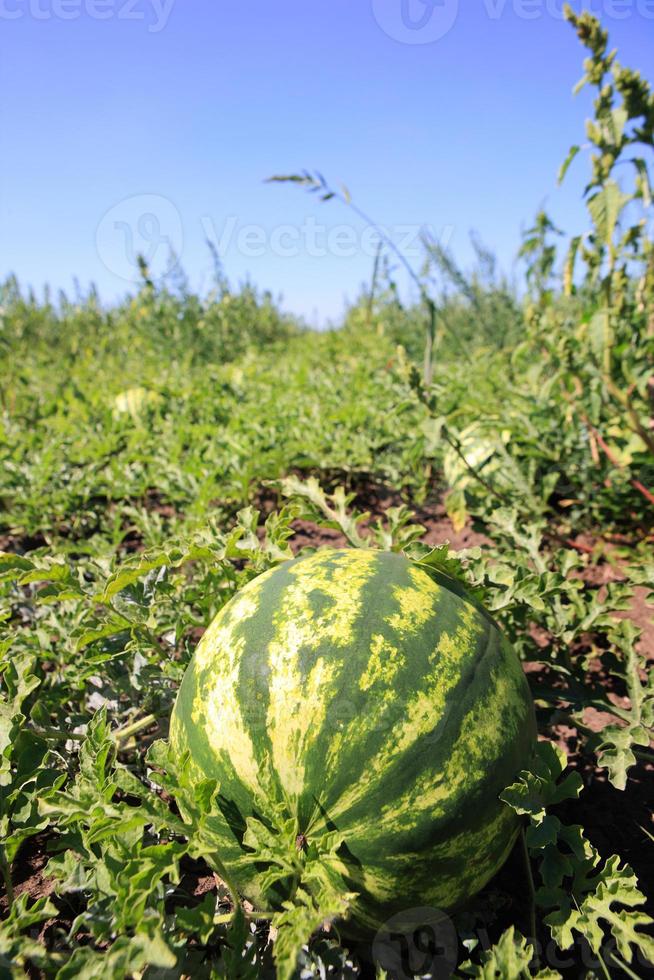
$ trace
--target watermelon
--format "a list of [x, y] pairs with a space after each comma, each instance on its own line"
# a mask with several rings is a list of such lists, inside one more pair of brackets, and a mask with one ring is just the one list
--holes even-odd
[[280, 564], [251, 581], [223, 607], [202, 638], [185, 673], [171, 717], [170, 750], [185, 761], [192, 778], [220, 781], [219, 810], [213, 822], [221, 858], [241, 892], [259, 909], [284, 899], [263, 891], [263, 868], [250, 859], [243, 838], [249, 816], [276, 827], [280, 814], [297, 820], [298, 839], [307, 844], [334, 830], [344, 839], [336, 860], [350, 890], [358, 894], [351, 913], [358, 929], [374, 929], [397, 910], [429, 905], [445, 911], [457, 907], [485, 885], [506, 860], [520, 828], [515, 813], [497, 797], [530, 762], [535, 743], [535, 713], [519, 660], [491, 617], [457, 583], [398, 554], [364, 549], [328, 549]]

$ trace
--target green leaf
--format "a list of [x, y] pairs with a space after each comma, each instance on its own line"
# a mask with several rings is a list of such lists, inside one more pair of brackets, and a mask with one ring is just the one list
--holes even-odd
[[534, 948], [512, 925], [502, 935], [496, 944], [489, 950], [483, 953], [481, 966], [467, 961], [462, 964], [458, 976], [474, 977], [478, 980], [523, 980], [523, 978], [538, 978], [538, 980], [556, 980], [562, 976], [556, 971], [548, 969], [533, 973], [530, 966], [535, 956]]
[[160, 927], [152, 926], [145, 932], [140, 932], [132, 937], [126, 935], [120, 936], [106, 949], [95, 949], [89, 946], [78, 947], [67, 962], [56, 974], [56, 980], [121, 980], [142, 973], [147, 967], [164, 970], [171, 970], [177, 964], [177, 956], [166, 942]]
[[[630, 706], [623, 725], [610, 725], [601, 732], [601, 741], [597, 751], [599, 764], [607, 768], [611, 782], [620, 790], [625, 788], [629, 768], [637, 762], [632, 746], [648, 747], [654, 736], [654, 675], [647, 668], [645, 660], [636, 650], [640, 632], [629, 619], [611, 625], [609, 635], [615, 649], [622, 656], [622, 667], [616, 670], [616, 674], [625, 680]], [[641, 672], [646, 674], [645, 683], [641, 679]]]
[[337, 832], [329, 832], [303, 846], [298, 844], [298, 819], [286, 816], [284, 809], [279, 808], [274, 830], [253, 817], [248, 819], [243, 843], [249, 849], [248, 860], [256, 865], [260, 872], [263, 893], [280, 884], [288, 890], [289, 898], [282, 903], [282, 909], [273, 916], [272, 923], [277, 933], [273, 948], [278, 977], [288, 980], [293, 976], [300, 950], [323, 922], [345, 917], [352, 901], [357, 897], [349, 888], [342, 875], [343, 859], [339, 853], [344, 840]]
[[600, 309], [595, 312], [592, 317], [588, 326], [588, 335], [592, 352], [594, 353], [598, 363], [602, 363], [605, 355], [605, 351], [612, 346], [613, 336], [610, 310], [605, 309]]
[[464, 489], [455, 489], [449, 492], [445, 500], [446, 512], [452, 523], [453, 529], [456, 533], [460, 532], [465, 526], [469, 516], [467, 508], [466, 496]]
[[[3, 980], [32, 974], [34, 965], [45, 965], [45, 950], [42, 944], [25, 935], [30, 931], [35, 930], [47, 920], [58, 914], [56, 906], [47, 898], [31, 899], [27, 890], [14, 899], [0, 924], [0, 976]], [[28, 970], [28, 964], [33, 968]]]
[[197, 938], [200, 943], [207, 946], [216, 930], [214, 921], [216, 906], [216, 897], [210, 894], [206, 894], [200, 904], [191, 908], [182, 906], [175, 911], [175, 926]]
[[346, 493], [342, 486], [337, 487], [332, 495], [327, 495], [321, 488], [317, 480], [312, 477], [303, 482], [293, 475], [279, 481], [282, 492], [286, 497], [306, 502], [309, 506], [306, 516], [313, 519], [318, 519], [322, 525], [341, 531], [353, 547], [368, 548], [372, 546], [371, 539], [360, 534], [359, 525], [371, 516], [367, 513], [351, 515], [348, 509], [354, 495]]
[[623, 193], [615, 181], [609, 180], [604, 184], [603, 188], [588, 199], [588, 207], [597, 234], [603, 243], [610, 247], [612, 243], [615, 230], [621, 213], [628, 202], [632, 200], [632, 196]]
[[11, 552], [0, 551], [0, 575], [4, 578], [19, 578], [22, 573], [29, 572], [34, 568], [34, 562], [30, 559], [24, 557]]
[[273, 916], [273, 925], [277, 932], [273, 952], [279, 977], [288, 980], [293, 977], [300, 949], [308, 942], [312, 934], [322, 925], [346, 917], [351, 904], [357, 895], [350, 891], [340, 873], [330, 864], [341, 842], [334, 834], [325, 836], [326, 845], [322, 850], [320, 846], [314, 849], [314, 857], [307, 861], [292, 901], [284, 902], [282, 911]]
[[[531, 771], [522, 771], [517, 781], [502, 792], [499, 797], [519, 814], [528, 816], [536, 824], [540, 824], [546, 820], [546, 807], [560, 802], [564, 800], [577, 798], [584, 784], [578, 772], [572, 772], [559, 784], [558, 779], [563, 772], [567, 761], [563, 749], [548, 741], [541, 741], [537, 743], [535, 756]], [[533, 838], [546, 842], [550, 835], [548, 829], [542, 829], [539, 837]]]
[[641, 725], [631, 725], [627, 726], [609, 725], [601, 731], [601, 743], [597, 751], [599, 764], [608, 770], [610, 781], [618, 789], [623, 791], [626, 787], [628, 770], [636, 764], [637, 760], [632, 750], [633, 745], [646, 747], [650, 746], [651, 734]]
[[573, 145], [568, 152], [567, 156], [560, 168], [557, 176], [557, 180], [560, 185], [562, 183], [571, 164], [581, 149], [579, 145]]
[[[641, 911], [632, 911], [647, 901], [637, 886], [637, 879], [629, 866], [621, 866], [617, 855], [607, 860], [594, 879], [588, 882], [589, 889], [581, 901], [577, 900], [576, 907], [571, 909], [562, 922], [560, 913], [551, 913], [544, 921], [551, 926], [552, 936], [562, 949], [568, 949], [574, 942], [574, 931], [584, 936], [595, 953], [600, 952], [604, 939], [605, 926], [608, 926], [617, 943], [620, 954], [627, 963], [631, 963], [633, 958], [633, 947], [639, 949], [646, 960], [654, 961], [654, 938], [640, 930], [654, 925], [654, 920]], [[627, 908], [616, 909], [616, 904]]]
[[565, 826], [545, 808], [579, 795], [582, 784], [578, 773], [571, 773], [561, 782], [557, 782], [565, 767], [565, 753], [552, 743], [539, 741], [532, 771], [523, 771], [517, 781], [500, 794], [500, 798], [519, 814], [528, 816], [530, 823], [526, 835], [527, 847], [539, 862], [539, 870], [543, 885], [537, 889], [536, 900], [539, 907], [550, 910], [544, 919], [558, 945], [564, 950], [573, 944], [575, 932], [584, 936], [596, 953], [601, 949], [606, 925], [610, 928], [624, 959], [631, 963], [633, 945], [650, 959], [654, 951], [654, 940], [639, 929], [654, 924], [644, 913], [630, 911], [646, 901], [637, 887], [637, 880], [628, 866], [621, 866], [618, 856], [611, 857], [602, 867], [598, 853], [587, 840], [580, 826]]

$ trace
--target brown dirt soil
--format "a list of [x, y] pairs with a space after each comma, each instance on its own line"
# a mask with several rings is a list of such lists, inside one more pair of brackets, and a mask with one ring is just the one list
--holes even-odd
[[21, 555], [46, 545], [46, 539], [40, 532], [32, 535], [26, 534], [21, 535], [13, 534], [4, 534], [0, 535], [0, 551], [3, 551]]
[[634, 596], [630, 610], [617, 614], [619, 618], [629, 618], [644, 631], [636, 648], [649, 659], [654, 661], [654, 607], [647, 600], [649, 590], [645, 587], [639, 586], [634, 589]]
[[[34, 900], [45, 897], [51, 894], [54, 888], [54, 882], [43, 873], [50, 856], [47, 852], [47, 845], [50, 835], [46, 832], [28, 838], [24, 843], [12, 867], [12, 881], [15, 898], [26, 892]], [[4, 889], [0, 893], [0, 913], [4, 914], [7, 910], [7, 901]]]

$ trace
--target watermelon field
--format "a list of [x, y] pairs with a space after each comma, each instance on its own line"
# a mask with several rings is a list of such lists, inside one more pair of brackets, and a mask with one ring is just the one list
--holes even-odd
[[[561, 166], [585, 173], [586, 228], [571, 237], [541, 211], [524, 232], [518, 285], [503, 277], [490, 249], [478, 242], [471, 272], [429, 238], [415, 267], [383, 236], [369, 281], [334, 329], [314, 331], [256, 286], [231, 282], [218, 261], [211, 290], [198, 295], [182, 277], [156, 282], [142, 259], [140, 286], [110, 306], [93, 290], [73, 297], [34, 292], [8, 276], [0, 296], [0, 978], [189, 978], [542, 978], [644, 978], [654, 975], [654, 221], [654, 95], [641, 73], [622, 64], [598, 19], [567, 12], [578, 38], [583, 85], [594, 93], [594, 116]], [[316, 171], [273, 177], [269, 194], [310, 194], [316, 209], [357, 206]], [[415, 286], [415, 301], [403, 300], [396, 278], [406, 271]]]

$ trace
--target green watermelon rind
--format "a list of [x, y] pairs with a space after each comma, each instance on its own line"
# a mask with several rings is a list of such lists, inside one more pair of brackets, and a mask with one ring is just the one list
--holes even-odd
[[170, 744], [176, 756], [188, 752], [194, 773], [220, 781], [220, 813], [212, 821], [222, 859], [243, 895], [260, 909], [280, 902], [285, 895], [262, 891], [262, 870], [252, 863], [242, 842], [248, 816], [273, 824], [280, 811], [298, 819], [299, 830], [309, 842], [334, 829], [345, 839], [339, 871], [358, 895], [352, 914], [359, 926], [372, 929], [390, 915], [416, 905], [452, 910], [479, 891], [505, 862], [520, 827], [516, 816], [498, 796], [530, 764], [536, 734], [533, 704], [519, 660], [490, 615], [442, 576], [430, 573], [399, 554], [362, 549], [328, 549], [281, 564], [250, 582], [221, 610], [201, 640], [181, 684], [171, 720]]

